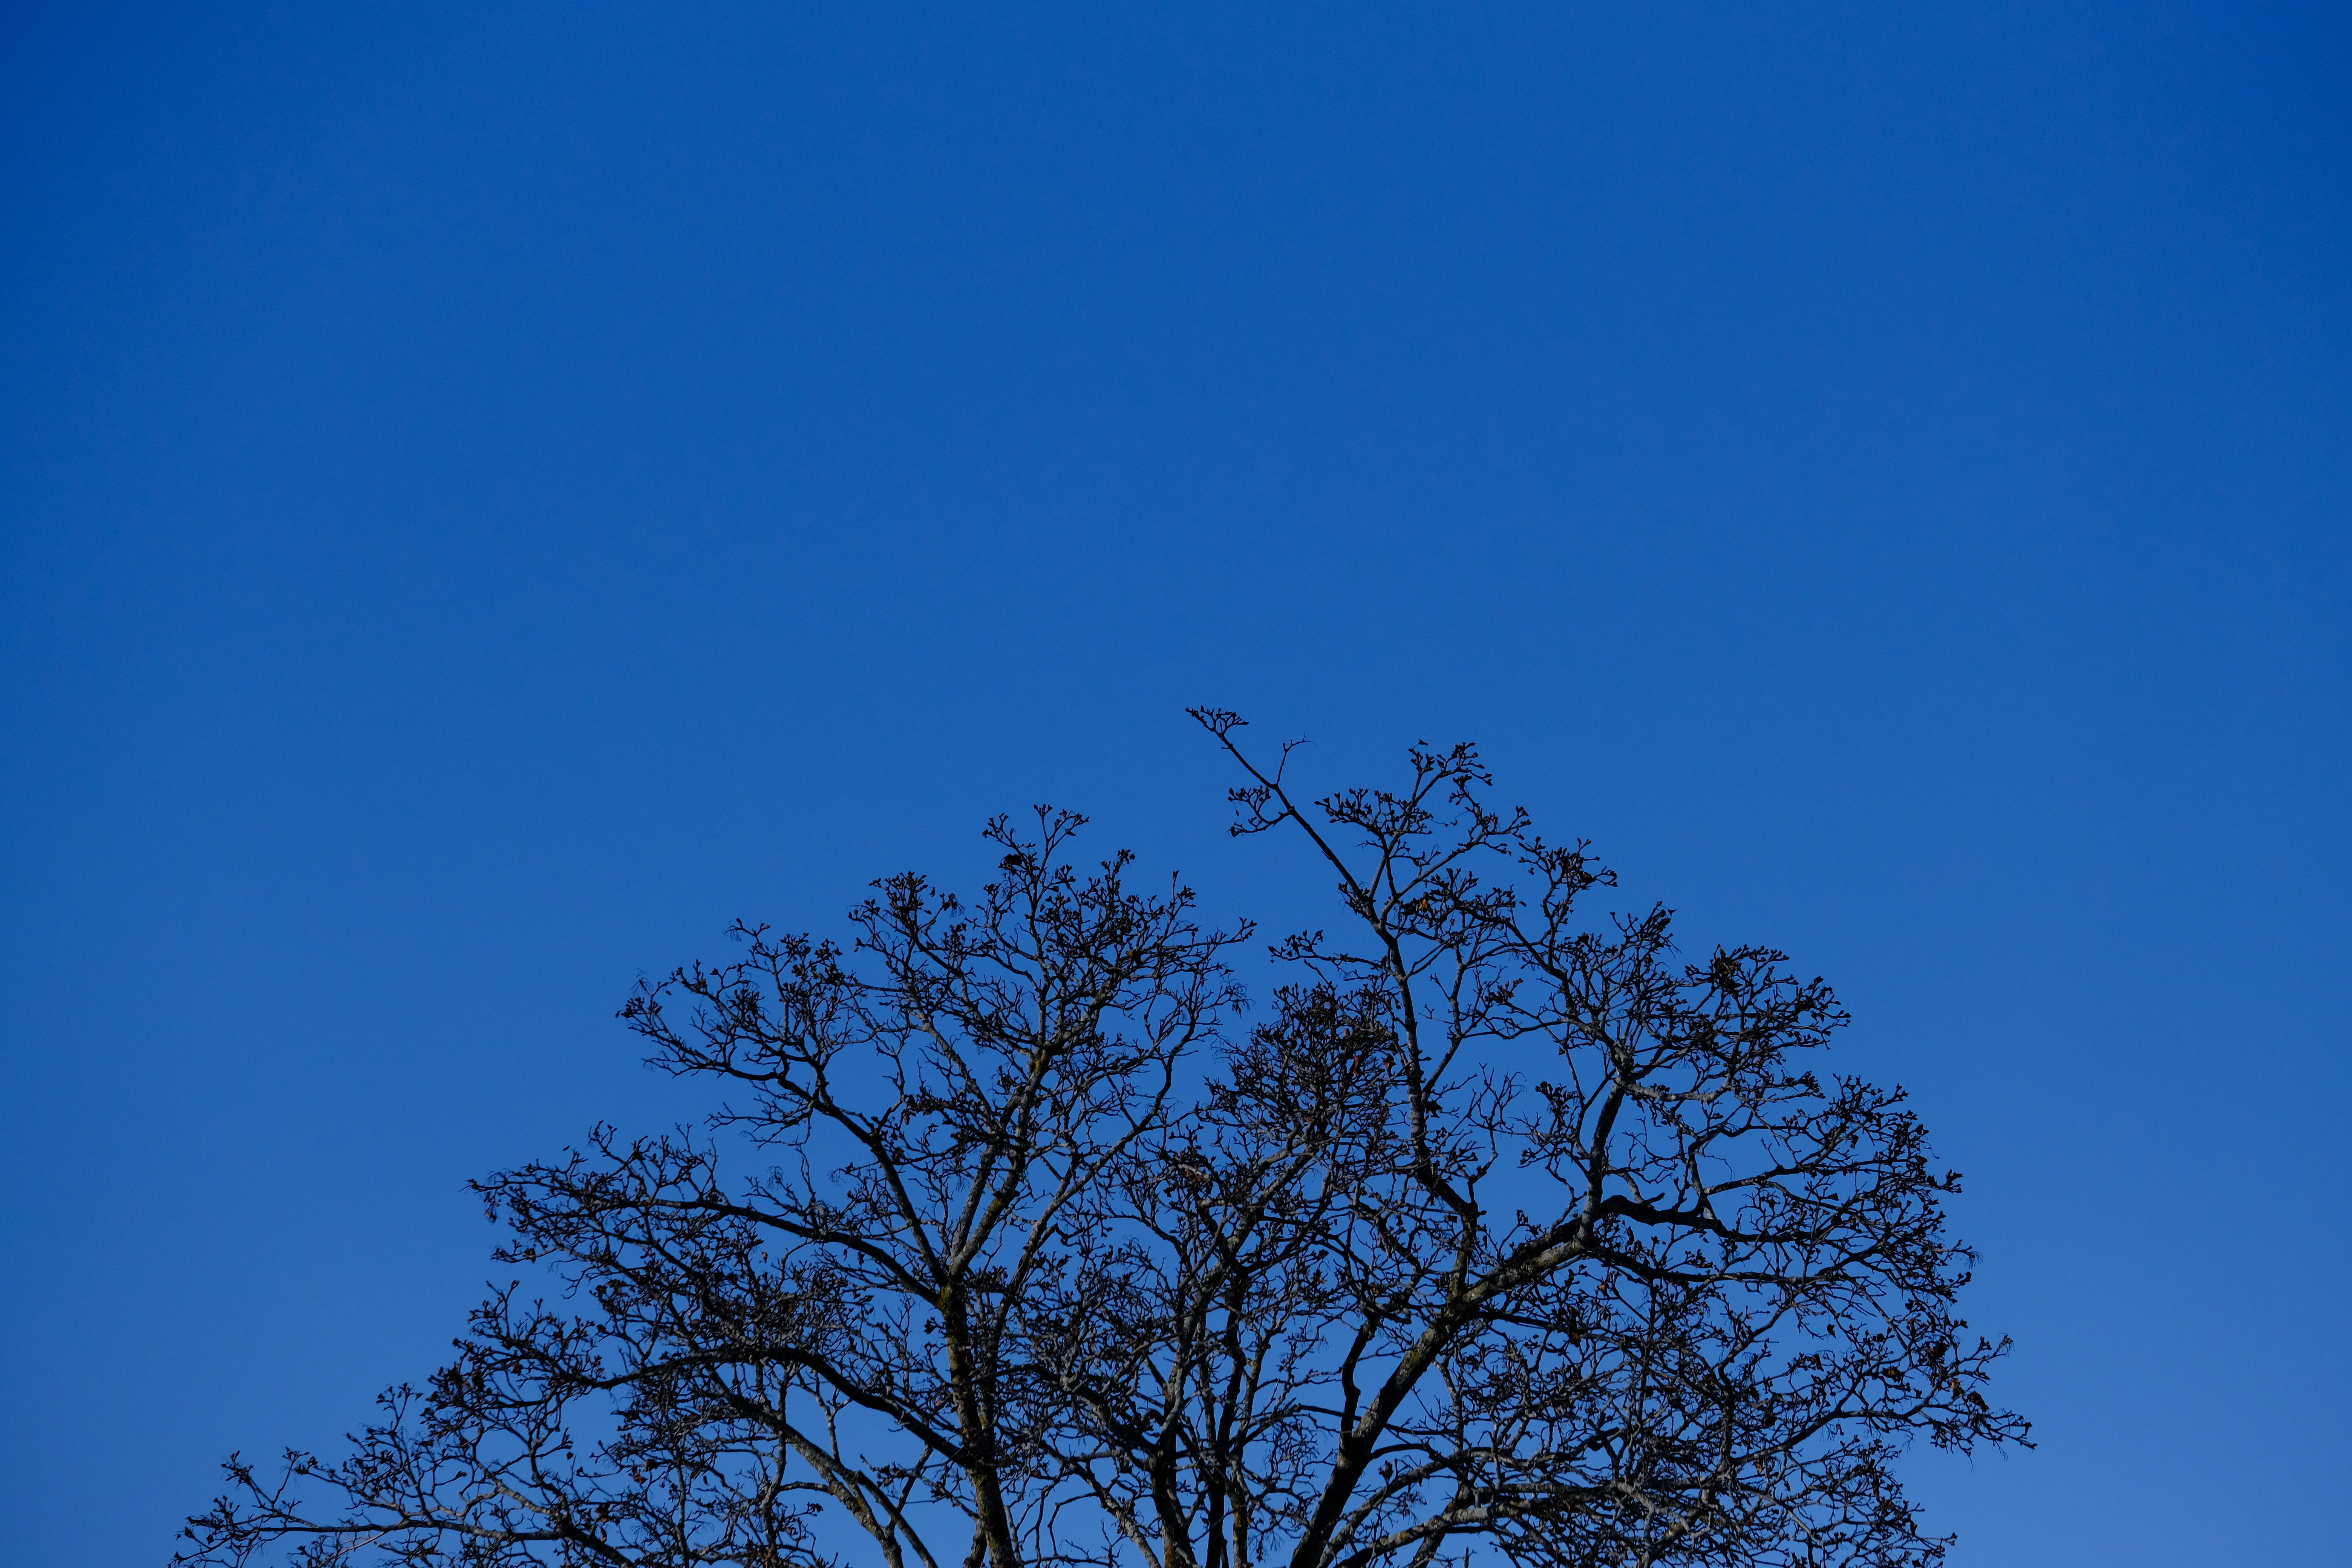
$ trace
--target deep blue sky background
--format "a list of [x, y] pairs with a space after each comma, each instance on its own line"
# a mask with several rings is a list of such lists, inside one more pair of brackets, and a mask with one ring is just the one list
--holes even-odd
[[612, 1013], [638, 973], [711, 952], [735, 915], [821, 926], [886, 870], [978, 871], [984, 815], [1051, 798], [1197, 882], [1212, 909], [1307, 919], [1322, 879], [1285, 853], [1222, 837], [1223, 772], [1178, 710], [1206, 700], [1320, 742], [1306, 765], [1333, 784], [1370, 776], [1413, 739], [1482, 741], [1510, 795], [1680, 909], [1692, 940], [1769, 940], [1837, 982], [1858, 1016], [1843, 1064], [1906, 1085], [1970, 1187], [1958, 1219], [1985, 1253], [1970, 1317], [2019, 1341], [2004, 1391], [2038, 1423], [2038, 1452], [1912, 1471], [1968, 1565], [2341, 1563], [2347, 1479], [2347, 528], [2352, 496], [2352, 41], [2337, 9], [2231, 5], [1371, 7], [11, 6], [0, 61], [6, 146], [0, 991], [6, 1239], [0, 1477], [10, 1563], [155, 1564], [226, 1451], [330, 1442], [386, 1382], [429, 1369], [492, 1266], [466, 1176], [551, 1151], [600, 1116], [653, 1125], [700, 1103], [645, 1072]]

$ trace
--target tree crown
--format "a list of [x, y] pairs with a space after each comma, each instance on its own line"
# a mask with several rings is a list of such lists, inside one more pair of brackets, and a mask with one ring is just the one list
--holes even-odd
[[[890, 1568], [1144, 1564], [1156, 1568], [1415, 1568], [1486, 1551], [1527, 1565], [1916, 1563], [1937, 1559], [1891, 1468], [1911, 1440], [1958, 1449], [2025, 1440], [2026, 1425], [1984, 1397], [1996, 1344], [1954, 1315], [1972, 1255], [1947, 1234], [1942, 1173], [1902, 1094], [1814, 1065], [1845, 1016], [1827, 985], [1759, 946], [1677, 960], [1663, 908], [1588, 926], [1579, 900], [1614, 880], [1589, 854], [1487, 803], [1491, 782], [1473, 748], [1412, 749], [1402, 784], [1299, 800], [1277, 754], [1253, 758], [1227, 711], [1194, 714], [1241, 770], [1234, 833], [1299, 832], [1336, 876], [1342, 925], [1274, 944], [1288, 977], [1251, 1027], [1228, 960], [1251, 930], [1203, 930], [1185, 888], [1139, 889], [1124, 853], [1085, 870], [1072, 858], [1076, 815], [992, 822], [997, 876], [968, 901], [910, 873], [877, 882], [843, 944], [740, 925], [740, 957], [644, 984], [621, 1012], [663, 1068], [729, 1086], [708, 1127], [634, 1139], [600, 1126], [580, 1149], [476, 1184], [510, 1235], [500, 1259], [550, 1265], [567, 1288], [555, 1304], [496, 1291], [426, 1389], [398, 1388], [340, 1460], [294, 1453], [273, 1479], [233, 1458], [230, 1490], [191, 1524], [182, 1563], [575, 1564], [811, 1567], [867, 1553]], [[757, 1153], [751, 1174], [721, 1172], [729, 1142]]]

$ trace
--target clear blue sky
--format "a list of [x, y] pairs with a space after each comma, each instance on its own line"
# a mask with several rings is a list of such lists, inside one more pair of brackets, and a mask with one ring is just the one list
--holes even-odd
[[152, 1565], [228, 1449], [330, 1442], [386, 1382], [429, 1369], [492, 1265], [466, 1176], [552, 1151], [600, 1116], [656, 1125], [697, 1103], [646, 1074], [612, 1014], [637, 973], [713, 951], [736, 915], [822, 927], [883, 871], [978, 869], [985, 814], [1053, 799], [1197, 882], [1212, 911], [1304, 910], [1322, 879], [1265, 846], [1225, 841], [1218, 762], [1178, 710], [1209, 700], [1315, 738], [1318, 777], [1362, 778], [1414, 739], [1481, 741], [1509, 793], [1679, 910], [1693, 938], [1769, 941], [1838, 984], [1857, 1016], [1843, 1065], [1906, 1085], [1969, 1187], [1958, 1221], [1984, 1251], [1970, 1318], [2018, 1339], [2005, 1393], [2039, 1423], [2037, 1453], [1912, 1468], [1964, 1564], [2340, 1563], [2347, 1477], [2347, 521], [2352, 503], [2352, 31], [2334, 6], [2201, 5], [1238, 6], [12, 5], [0, 27], [5, 175], [0, 826], [6, 1561]]

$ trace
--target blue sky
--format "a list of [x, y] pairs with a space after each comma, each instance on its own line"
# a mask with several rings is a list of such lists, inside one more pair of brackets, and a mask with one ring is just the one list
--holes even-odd
[[24, 1563], [156, 1563], [226, 1450], [330, 1442], [387, 1382], [429, 1369], [492, 1266], [466, 1176], [550, 1152], [601, 1117], [658, 1125], [700, 1102], [646, 1072], [612, 1014], [638, 973], [715, 951], [735, 916], [822, 928], [885, 871], [978, 872], [986, 815], [1052, 799], [1195, 883], [1210, 910], [1309, 918], [1322, 879], [1270, 846], [1223, 837], [1224, 773], [1181, 706], [1240, 708], [1333, 784], [1377, 777], [1412, 740], [1477, 739], [1511, 795], [1679, 911], [1692, 941], [1769, 941], [1837, 983], [1857, 1017], [1842, 1065], [1906, 1085], [1969, 1188], [1956, 1215], [1983, 1254], [1970, 1318], [2018, 1340], [2004, 1392], [2038, 1423], [2036, 1452], [1911, 1470], [1965, 1563], [2334, 1563], [2346, 1483], [2345, 958], [2347, 510], [2352, 505], [2352, 31], [2326, 6], [2046, 6], [10, 7], [0, 59], [6, 206], [0, 464], [0, 1020], [6, 1278], [0, 1491]]

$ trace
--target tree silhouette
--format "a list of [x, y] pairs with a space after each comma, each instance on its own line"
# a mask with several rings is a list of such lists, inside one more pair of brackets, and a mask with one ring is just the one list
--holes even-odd
[[1415, 1568], [1486, 1552], [1528, 1565], [1923, 1563], [1937, 1560], [1891, 1468], [1916, 1438], [1955, 1450], [2025, 1440], [2026, 1425], [1983, 1396], [2000, 1344], [1969, 1335], [1953, 1309], [1972, 1255], [1946, 1233], [1941, 1173], [1901, 1094], [1816, 1066], [1843, 1016], [1829, 988], [1762, 947], [1677, 961], [1664, 909], [1588, 926], [1578, 905], [1610, 872], [1486, 802], [1491, 782], [1472, 748], [1414, 749], [1402, 786], [1297, 799], [1278, 755], [1253, 758], [1231, 712], [1194, 713], [1242, 770], [1235, 833], [1301, 833], [1338, 878], [1339, 926], [1275, 944], [1286, 980], [1248, 1029], [1227, 957], [1252, 932], [1202, 929], [1189, 889], [1138, 890], [1122, 853], [1083, 873], [1069, 857], [1082, 817], [1040, 809], [1034, 827], [992, 822], [998, 875], [969, 902], [912, 874], [878, 882], [846, 945], [740, 926], [741, 959], [645, 984], [622, 1011], [667, 1070], [717, 1080], [733, 1095], [704, 1128], [633, 1139], [602, 1126], [576, 1151], [476, 1184], [510, 1234], [500, 1260], [550, 1265], [570, 1289], [553, 1303], [494, 1293], [426, 1389], [397, 1388], [339, 1459], [292, 1452], [269, 1478], [232, 1458], [229, 1491], [189, 1525], [180, 1563], [794, 1566], [866, 1559], [898, 1568], [1120, 1564], [1141, 1568]]

